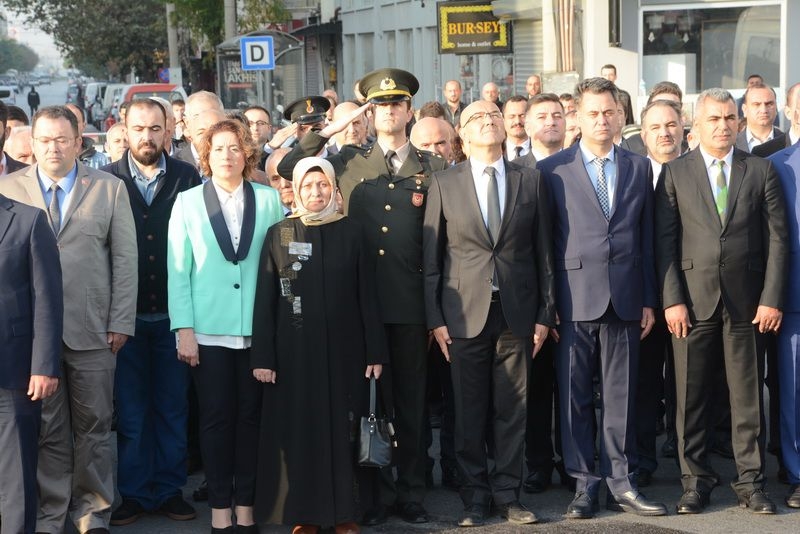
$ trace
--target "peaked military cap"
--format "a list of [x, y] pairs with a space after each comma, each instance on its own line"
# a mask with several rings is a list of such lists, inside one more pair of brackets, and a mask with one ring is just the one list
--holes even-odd
[[326, 113], [330, 107], [330, 102], [327, 98], [320, 96], [309, 96], [297, 100], [289, 104], [284, 111], [284, 118], [294, 123], [303, 124], [314, 124], [324, 121]]
[[371, 103], [376, 104], [408, 100], [419, 90], [419, 83], [416, 77], [409, 72], [400, 69], [390, 68], [385, 68], [372, 71], [364, 76], [361, 80], [359, 86], [362, 92], [366, 95], [366, 99]]

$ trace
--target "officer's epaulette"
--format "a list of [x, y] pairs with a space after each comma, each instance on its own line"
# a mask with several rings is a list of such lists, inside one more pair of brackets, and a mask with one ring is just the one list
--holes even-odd
[[418, 149], [415, 148], [417, 156], [420, 161], [423, 161], [425, 156], [441, 159], [443, 159], [441, 155], [435, 152]]
[[358, 147], [360, 150], [364, 150], [364, 156], [367, 157], [370, 155], [377, 143], [372, 143], [374, 144], [368, 144], [362, 145]]

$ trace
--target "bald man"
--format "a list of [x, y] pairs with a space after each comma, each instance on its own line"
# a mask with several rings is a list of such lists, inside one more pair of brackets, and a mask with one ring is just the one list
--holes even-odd
[[489, 82], [484, 84], [481, 90], [481, 99], [495, 104], [498, 108], [502, 110], [503, 104], [499, 97], [499, 89], [497, 85], [493, 82]]
[[[361, 114], [354, 119], [344, 130], [334, 135], [334, 145], [328, 147], [329, 152], [333, 154], [337, 153], [343, 145], [365, 146], [367, 139], [367, 119], [365, 115]], [[333, 119], [336, 120], [350, 114], [360, 106], [350, 101], [346, 101], [336, 106], [333, 112]]]
[[410, 142], [416, 147], [422, 150], [435, 153], [452, 165], [454, 159], [452, 145], [452, 136], [453, 130], [451, 126], [443, 119], [432, 117], [426, 117], [417, 121], [413, 127], [410, 134]]
[[[192, 139], [192, 133], [194, 129], [192, 123], [202, 113], [209, 110], [215, 111], [224, 117], [224, 107], [222, 102], [216, 94], [206, 91], [199, 91], [189, 96], [186, 101], [184, 116], [184, 135], [190, 143], [176, 149], [173, 156], [196, 166], [198, 165], [197, 152], [195, 148], [196, 144]], [[223, 119], [218, 119], [216, 122]]]
[[106, 133], [106, 138], [104, 148], [112, 163], [121, 159], [128, 147], [127, 132], [125, 124], [121, 123], [115, 123]]

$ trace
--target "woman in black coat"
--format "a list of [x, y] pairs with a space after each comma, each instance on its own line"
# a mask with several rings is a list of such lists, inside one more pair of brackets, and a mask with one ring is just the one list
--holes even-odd
[[338, 213], [333, 166], [322, 158], [306, 158], [297, 163], [293, 176], [296, 208], [292, 216], [270, 228], [262, 251], [254, 314], [252, 360], [254, 377], [265, 383], [257, 475], [256, 516], [259, 521], [295, 525], [295, 532], [314, 533], [321, 527], [335, 526], [338, 533], [358, 532], [356, 503], [354, 496], [354, 449], [357, 424], [367, 405], [368, 376], [379, 376], [388, 355], [374, 287], [374, 268], [369, 268], [360, 226]]

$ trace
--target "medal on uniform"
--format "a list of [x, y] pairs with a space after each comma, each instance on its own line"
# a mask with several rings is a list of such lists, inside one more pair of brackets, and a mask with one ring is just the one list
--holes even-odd
[[280, 292], [282, 297], [287, 297], [291, 295], [291, 281], [287, 278], [280, 278]]
[[312, 256], [312, 244], [304, 242], [297, 242], [293, 241], [288, 244], [288, 249], [289, 254], [293, 255], [304, 256]]
[[291, 267], [294, 271], [300, 271], [302, 268], [302, 264], [298, 261], [297, 261], [293, 263]]
[[421, 207], [423, 203], [424, 199], [424, 194], [422, 193], [418, 193], [414, 192], [416, 193], [412, 193], [411, 201], [414, 206], [417, 207]]

